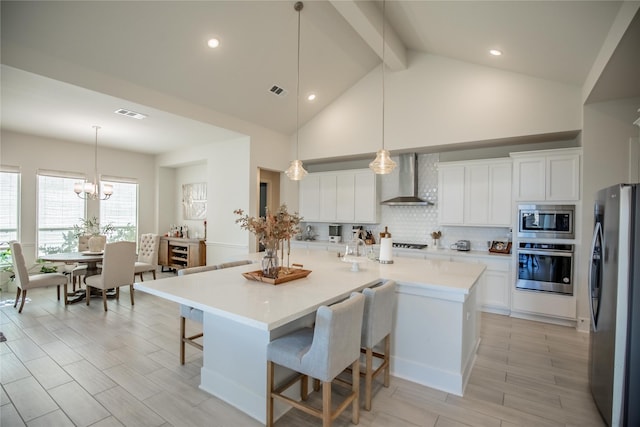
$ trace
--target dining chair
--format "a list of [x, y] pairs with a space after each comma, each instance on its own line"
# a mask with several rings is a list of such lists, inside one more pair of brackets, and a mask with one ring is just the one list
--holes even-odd
[[[359, 372], [360, 340], [365, 297], [360, 293], [352, 293], [349, 299], [330, 306], [320, 306], [316, 312], [315, 328], [303, 328], [285, 335], [270, 342], [267, 347], [267, 427], [272, 427], [274, 420], [274, 398], [282, 401], [308, 414], [322, 419], [323, 427], [329, 427], [336, 418], [351, 404], [352, 408], [352, 424], [359, 424]], [[350, 365], [352, 370], [351, 390], [334, 411], [332, 407], [332, 381]], [[306, 404], [309, 378], [322, 382], [322, 409]], [[276, 389], [274, 383], [275, 365], [284, 367], [299, 373], [292, 379]], [[301, 380], [300, 397], [301, 401], [295, 400], [283, 393], [294, 384]]]
[[[196, 308], [181, 303], [180, 308], [180, 361], [181, 365], [185, 365], [185, 344], [188, 344], [202, 351], [204, 346], [195, 340], [203, 337], [203, 332], [195, 334], [190, 336], [186, 336], [186, 320], [188, 319], [201, 324], [203, 323], [203, 312]], [[178, 270], [177, 274], [180, 276], [233, 267], [242, 265], [251, 264], [252, 260], [240, 260], [216, 265], [200, 266], [182, 269]]]
[[[365, 302], [361, 338], [361, 350], [365, 355], [365, 370], [361, 374], [365, 379], [365, 410], [371, 410], [373, 378], [384, 372], [383, 387], [389, 387], [390, 377], [390, 342], [393, 320], [393, 310], [395, 299], [395, 292], [396, 282], [389, 280], [382, 284], [369, 288], [365, 288], [362, 292], [365, 298]], [[382, 353], [373, 349], [384, 340]], [[373, 368], [373, 357], [381, 361], [377, 368]]]
[[151, 272], [154, 280], [156, 279], [156, 271], [158, 264], [158, 256], [160, 237], [156, 234], [149, 233], [147, 234], [142, 234], [140, 240], [140, 244], [137, 261], [135, 263], [135, 275], [139, 275], [142, 282], [143, 280], [143, 273], [147, 272]]
[[107, 289], [116, 288], [116, 300], [119, 300], [119, 288], [122, 286], [130, 286], [130, 293], [131, 305], [134, 306], [134, 290], [133, 286], [134, 278], [134, 268], [136, 257], [136, 246], [135, 242], [121, 241], [120, 242], [108, 243], [105, 246], [102, 264], [102, 271], [100, 275], [89, 276], [85, 279], [86, 289], [86, 304], [90, 305], [90, 288], [102, 289], [102, 295], [104, 310], [107, 311], [107, 300], [106, 293]]
[[66, 296], [67, 292], [67, 285], [68, 281], [66, 275], [59, 273], [50, 273], [29, 275], [22, 249], [21, 243], [13, 240], [10, 244], [13, 267], [16, 278], [17, 291], [14, 304], [14, 308], [16, 307], [21, 294], [22, 298], [19, 311], [21, 314], [26, 300], [27, 290], [35, 288], [53, 286], [57, 286], [57, 299], [60, 300], [60, 286], [63, 285], [64, 300], [65, 306], [67, 302]]

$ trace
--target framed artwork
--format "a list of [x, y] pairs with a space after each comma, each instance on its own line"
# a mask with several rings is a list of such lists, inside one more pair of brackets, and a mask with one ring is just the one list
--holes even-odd
[[183, 184], [182, 188], [183, 194], [183, 217], [187, 220], [198, 220], [206, 218], [207, 208], [207, 183], [193, 183], [191, 184]]
[[490, 246], [489, 252], [495, 253], [499, 253], [508, 254], [511, 252], [512, 243], [510, 242], [495, 240], [497, 241], [492, 241], [491, 248]]

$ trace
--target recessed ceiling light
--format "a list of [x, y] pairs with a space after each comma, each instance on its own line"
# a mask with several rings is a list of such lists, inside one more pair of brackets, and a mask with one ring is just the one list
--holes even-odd
[[490, 49], [489, 52], [492, 56], [501, 56], [503, 52], [501, 50], [495, 49]]
[[218, 47], [220, 43], [219, 39], [215, 38], [210, 38], [207, 43], [210, 48], [216, 48]]
[[307, 100], [310, 101], [310, 102], [315, 100], [316, 99], [316, 95], [315, 93], [311, 93], [307, 95]]

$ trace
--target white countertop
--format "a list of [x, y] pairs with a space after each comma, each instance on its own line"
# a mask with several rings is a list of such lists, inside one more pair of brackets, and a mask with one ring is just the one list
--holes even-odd
[[[499, 259], [510, 259], [512, 254], [491, 253], [487, 250], [482, 250], [460, 251], [448, 248], [440, 248], [436, 249], [430, 246], [426, 248], [422, 249], [396, 248], [395, 246], [392, 250], [400, 256], [404, 254], [422, 255], [428, 258], [431, 255], [461, 256], [482, 257], [489, 257]], [[310, 249], [315, 247], [321, 249], [330, 248], [334, 248], [338, 251], [342, 251], [348, 242], [346, 241], [339, 243], [333, 243], [327, 240], [314, 240], [310, 241], [304, 240], [292, 241], [292, 246], [308, 246]], [[373, 247], [376, 254], [379, 250], [379, 245], [374, 243]]]
[[[223, 316], [260, 329], [271, 330], [315, 311], [320, 305], [333, 303], [347, 297], [351, 292], [360, 290], [382, 279], [391, 279], [403, 284], [424, 288], [435, 292], [455, 294], [459, 297], [467, 295], [485, 268], [482, 264], [406, 258], [399, 257], [394, 259], [394, 264], [381, 264], [368, 260], [360, 265], [361, 271], [352, 273], [351, 264], [343, 262], [333, 252], [301, 249], [291, 251], [290, 263], [303, 264], [305, 269], [313, 271], [308, 277], [277, 285], [252, 281], [244, 278], [242, 272], [259, 270], [259, 263], [226, 269], [135, 283], [135, 289]], [[248, 257], [258, 260], [262, 258], [262, 254], [252, 254]]]

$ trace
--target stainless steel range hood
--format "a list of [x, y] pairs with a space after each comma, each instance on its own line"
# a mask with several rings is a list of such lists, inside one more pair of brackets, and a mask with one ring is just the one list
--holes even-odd
[[382, 205], [397, 206], [424, 206], [433, 205], [433, 203], [422, 199], [418, 197], [418, 173], [417, 154], [414, 153], [400, 155], [398, 166], [399, 173], [398, 188], [396, 192], [398, 196], [381, 202]]

